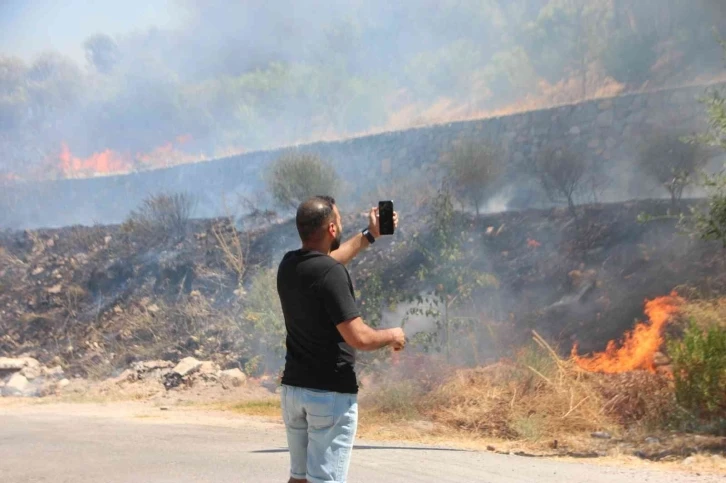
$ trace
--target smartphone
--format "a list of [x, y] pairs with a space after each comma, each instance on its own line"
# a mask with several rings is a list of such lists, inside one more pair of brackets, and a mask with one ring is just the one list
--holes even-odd
[[393, 216], [394, 210], [393, 205], [393, 201], [388, 200], [386, 201], [379, 201], [378, 211], [379, 213], [379, 226], [381, 235], [394, 235], [394, 225]]

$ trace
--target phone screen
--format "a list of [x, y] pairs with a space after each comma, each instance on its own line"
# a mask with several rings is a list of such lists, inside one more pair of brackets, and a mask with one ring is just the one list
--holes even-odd
[[391, 235], [394, 233], [394, 229], [393, 214], [394, 210], [392, 201], [379, 201], [379, 221], [380, 231], [381, 235]]

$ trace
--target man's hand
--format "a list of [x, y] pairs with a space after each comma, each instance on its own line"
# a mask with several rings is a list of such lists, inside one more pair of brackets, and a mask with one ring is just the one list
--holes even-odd
[[[380, 237], [379, 211], [378, 207], [372, 207], [369, 213], [369, 221], [368, 230], [376, 239]], [[397, 228], [398, 224], [398, 215], [396, 211], [394, 211], [393, 216], [394, 228]]]
[[405, 346], [406, 340], [404, 331], [400, 328], [395, 328], [390, 330], [394, 331], [393, 332], [393, 336], [394, 340], [390, 344], [394, 351], [398, 351], [402, 350]]

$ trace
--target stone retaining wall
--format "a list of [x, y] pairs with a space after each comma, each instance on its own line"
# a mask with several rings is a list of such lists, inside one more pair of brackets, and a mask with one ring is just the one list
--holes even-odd
[[[627, 95], [481, 120], [465, 121], [366, 136], [342, 141], [313, 143], [298, 149], [317, 152], [334, 163], [345, 180], [352, 196], [369, 192], [383, 179], [409, 179], [424, 168], [433, 165], [454, 139], [470, 135], [497, 140], [506, 148], [508, 166], [532, 156], [542, 146], [553, 141], [564, 143], [609, 166], [612, 172], [625, 174], [645, 136], [657, 129], [668, 129], [682, 134], [703, 128], [705, 121], [704, 106], [697, 101], [705, 92], [705, 86], [698, 86]], [[148, 195], [163, 192], [187, 191], [196, 195], [200, 202], [197, 216], [217, 216], [223, 214], [222, 197], [233, 198], [235, 193], [249, 193], [263, 189], [262, 175], [264, 167], [281, 151], [275, 150], [247, 154], [200, 163], [147, 172], [99, 178], [10, 185], [3, 187], [4, 207], [0, 207], [0, 228], [56, 227], [75, 224], [118, 223]], [[626, 192], [635, 197], [639, 193]]]

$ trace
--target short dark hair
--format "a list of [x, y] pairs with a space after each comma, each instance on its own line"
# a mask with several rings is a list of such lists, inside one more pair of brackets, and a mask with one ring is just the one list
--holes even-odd
[[330, 196], [318, 195], [310, 198], [300, 204], [297, 211], [296, 218], [296, 224], [299, 235], [302, 241], [305, 242], [313, 240], [319, 232], [322, 227], [332, 220], [334, 215], [333, 208], [336, 202], [334, 198]]

